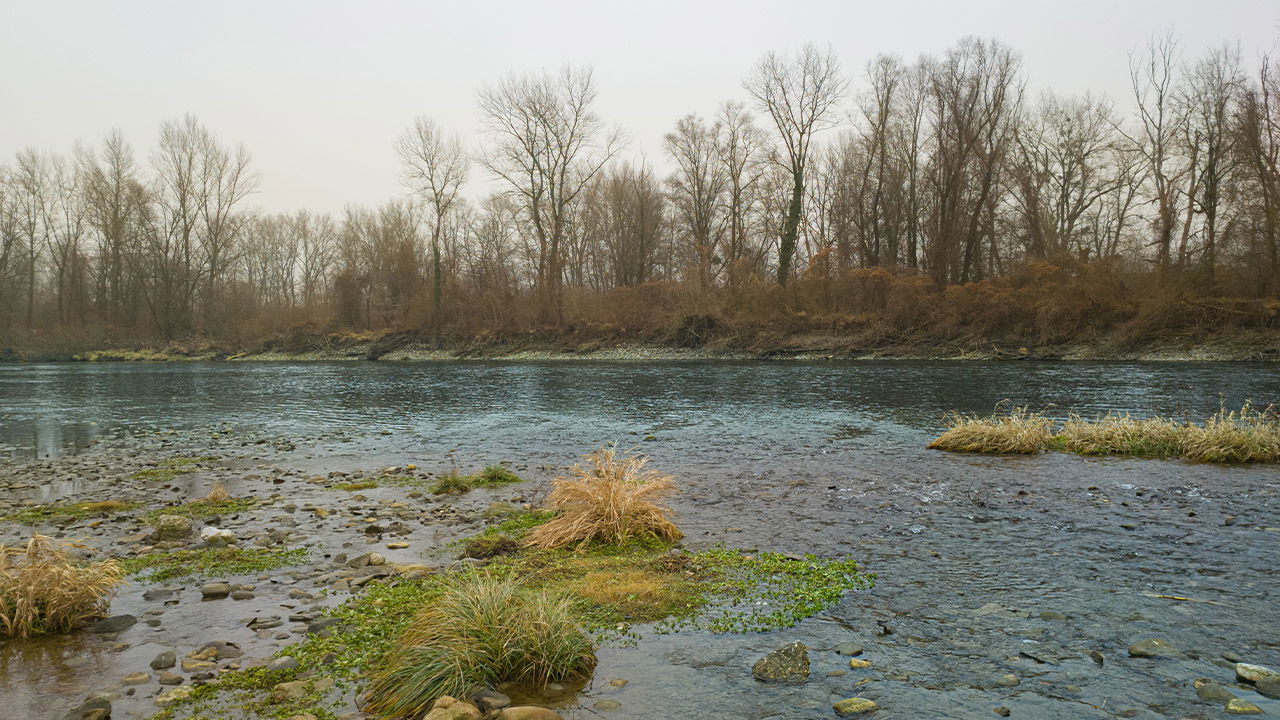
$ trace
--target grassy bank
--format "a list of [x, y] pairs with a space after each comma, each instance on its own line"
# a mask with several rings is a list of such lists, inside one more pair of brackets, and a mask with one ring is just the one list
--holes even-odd
[[929, 447], [948, 451], [1001, 454], [1032, 454], [1047, 450], [1057, 450], [1095, 456], [1118, 455], [1158, 458], [1182, 458], [1190, 461], [1216, 463], [1280, 463], [1280, 417], [1271, 406], [1260, 411], [1247, 404], [1238, 411], [1223, 410], [1200, 423], [1158, 417], [1136, 418], [1126, 414], [1112, 414], [1092, 419], [1073, 417], [1059, 424], [1041, 414], [1019, 408], [985, 417], [954, 414], [947, 419], [948, 427]]

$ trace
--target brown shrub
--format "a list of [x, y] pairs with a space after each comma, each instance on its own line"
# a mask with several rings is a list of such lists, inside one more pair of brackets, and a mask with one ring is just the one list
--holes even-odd
[[65, 548], [56, 548], [48, 537], [34, 533], [25, 546], [13, 547], [0, 546], [0, 636], [23, 638], [38, 634], [69, 631], [85, 621], [104, 614], [114, 587], [123, 580], [123, 572], [115, 561], [109, 560], [82, 566], [72, 563]]

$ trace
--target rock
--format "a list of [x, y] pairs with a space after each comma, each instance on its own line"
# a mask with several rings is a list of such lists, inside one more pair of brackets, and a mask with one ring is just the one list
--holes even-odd
[[752, 666], [752, 674], [755, 679], [764, 682], [803, 683], [808, 680], [810, 665], [807, 648], [803, 643], [794, 642], [763, 657]]
[[317, 720], [316, 716], [307, 713], [291, 716], [286, 720]]
[[1247, 701], [1237, 698], [1233, 698], [1225, 705], [1225, 712], [1229, 714], [1247, 714], [1249, 715], [1262, 714], [1263, 710], [1256, 705]]
[[1256, 691], [1266, 697], [1273, 699], [1280, 699], [1280, 678], [1267, 677], [1257, 681], [1255, 688]]
[[609, 681], [609, 685], [616, 688], [620, 688], [624, 687], [628, 684], [628, 680], [623, 678], [616, 678]]
[[222, 582], [216, 582], [214, 583], [208, 583], [202, 586], [200, 590], [203, 599], [209, 600], [225, 598], [231, 593], [232, 589], [228, 583]]
[[111, 716], [111, 703], [109, 697], [102, 695], [98, 695], [89, 698], [64, 716], [64, 720], [104, 720]]
[[137, 685], [144, 684], [150, 681], [150, 675], [145, 672], [137, 672], [126, 675], [121, 681], [126, 685]]
[[273, 687], [270, 694], [271, 700], [277, 702], [300, 699], [310, 691], [322, 693], [334, 687], [334, 681], [330, 678], [320, 678], [312, 680], [300, 680], [280, 683]]
[[603, 699], [592, 705], [593, 709], [604, 712], [610, 712], [619, 710], [622, 708], [622, 704], [617, 701], [609, 699]]
[[562, 716], [558, 713], [552, 710], [546, 708], [534, 706], [516, 706], [507, 708], [498, 713], [495, 720], [563, 720]]
[[225, 529], [221, 529], [211, 526], [206, 526], [201, 530], [200, 535], [201, 539], [208, 545], [216, 547], [221, 547], [236, 542], [236, 535], [231, 530]]
[[997, 687], [1008, 688], [1020, 685], [1020, 679], [1016, 676], [1012, 674], [1007, 674], [1000, 677], [995, 683]]
[[233, 643], [221, 641], [213, 641], [207, 643], [200, 648], [199, 654], [203, 655], [202, 659], [215, 659], [220, 660], [238, 658], [243, 656], [244, 652], [239, 646]]
[[272, 659], [266, 666], [268, 670], [285, 670], [297, 668], [299, 664], [297, 660], [290, 656], [282, 656], [277, 658]]
[[851, 657], [861, 655], [864, 651], [863, 645], [855, 642], [848, 641], [840, 643], [835, 646], [834, 651], [838, 654]]
[[855, 697], [836, 702], [832, 707], [836, 714], [842, 717], [849, 717], [877, 710], [879, 706], [874, 701], [864, 698]]
[[473, 696], [472, 700], [477, 707], [485, 712], [495, 711], [510, 706], [511, 702], [510, 698], [506, 695], [493, 690], [485, 690]]
[[143, 598], [147, 601], [166, 600], [172, 597], [176, 592], [170, 588], [156, 588], [148, 590], [143, 593]]
[[1160, 657], [1176, 657], [1180, 655], [1179, 651], [1166, 641], [1161, 639], [1146, 639], [1133, 644], [1128, 647], [1128, 652], [1131, 657], [1143, 657], [1147, 658]]
[[216, 671], [217, 667], [215, 663], [203, 660], [197, 660], [188, 657], [181, 660], [181, 668], [183, 672], [189, 673], [211, 672]]
[[852, 669], [863, 669], [872, 667], [872, 663], [866, 660], [858, 658], [849, 659], [849, 667]]
[[417, 563], [408, 563], [404, 564], [392, 564], [388, 566], [394, 574], [399, 575], [409, 580], [418, 579], [428, 576], [432, 573], [432, 568], [428, 565]]
[[151, 668], [157, 670], [164, 670], [172, 668], [176, 665], [176, 657], [174, 651], [163, 651], [156, 656], [150, 663]]
[[244, 590], [233, 590], [230, 594], [231, 599], [236, 600], [245, 600], [254, 599], [255, 595], [252, 591]]
[[191, 533], [193, 528], [191, 520], [185, 517], [174, 515], [159, 515], [154, 524], [154, 528], [149, 537], [154, 542], [180, 540], [187, 538]]
[[307, 633], [316, 633], [339, 624], [341, 622], [339, 618], [333, 617], [326, 617], [310, 622], [307, 628]]
[[1005, 706], [999, 706], [995, 708], [994, 707], [993, 712], [1002, 717], [1009, 717], [1011, 713], [1010, 709]]
[[1197, 696], [1204, 700], [1224, 704], [1235, 698], [1234, 694], [1212, 680], [1204, 679], [1198, 679], [1193, 684], [1196, 690]]
[[1235, 666], [1235, 672], [1238, 679], [1253, 683], [1257, 683], [1265, 678], [1280, 679], [1280, 672], [1268, 667], [1245, 663], [1237, 663]]
[[433, 705], [431, 710], [423, 716], [421, 720], [481, 720], [483, 713], [475, 706], [448, 696], [441, 696]]
[[166, 690], [155, 698], [155, 704], [163, 708], [186, 698], [194, 692], [195, 688], [192, 686], [184, 685]]
[[1068, 619], [1068, 616], [1058, 612], [1045, 610], [1038, 615], [1042, 620], [1049, 621], [1064, 621]]
[[105, 618], [92, 623], [87, 629], [88, 632], [97, 634], [121, 632], [137, 623], [137, 618], [132, 615], [125, 614]]
[[168, 671], [159, 673], [158, 680], [159, 684], [167, 686], [173, 686], [180, 685], [186, 680], [182, 676], [175, 673], [167, 672]]

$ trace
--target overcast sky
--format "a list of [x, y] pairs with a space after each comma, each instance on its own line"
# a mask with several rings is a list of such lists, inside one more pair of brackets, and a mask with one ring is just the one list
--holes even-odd
[[511, 2], [385, 2], [357, 1], [77, 2], [0, 0], [0, 163], [25, 146], [66, 152], [76, 140], [95, 143], [113, 126], [121, 129], [145, 161], [160, 121], [192, 112], [224, 140], [245, 142], [263, 179], [252, 203], [267, 210], [339, 210], [347, 203], [378, 204], [401, 192], [393, 140], [418, 115], [430, 116], [474, 146], [479, 140], [475, 89], [511, 72], [590, 63], [596, 70], [601, 115], [630, 134], [629, 154], [661, 163], [661, 137], [679, 117], [693, 110], [708, 116], [724, 99], [746, 99], [740, 81], [761, 53], [811, 42], [831, 45], [854, 76], [875, 53], [939, 54], [966, 34], [997, 38], [1021, 52], [1030, 89], [1106, 93], [1128, 110], [1127, 54], [1155, 32], [1172, 29], [1190, 56], [1225, 41], [1238, 42], [1249, 68], [1280, 39], [1280, 2], [1267, 0], [1094, 0], [804, 2], [798, 0]]

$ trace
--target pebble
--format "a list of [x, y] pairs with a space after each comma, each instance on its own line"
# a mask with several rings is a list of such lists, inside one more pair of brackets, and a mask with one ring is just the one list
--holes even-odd
[[176, 657], [174, 651], [163, 651], [156, 656], [150, 663], [151, 668], [157, 670], [164, 670], [172, 668], [176, 665]]
[[593, 704], [593, 709], [604, 712], [610, 712], [619, 710], [622, 708], [622, 704], [617, 701], [609, 699], [603, 699]]
[[1008, 688], [1020, 685], [1020, 679], [1016, 676], [1012, 674], [1005, 674], [998, 679], [995, 683], [997, 687]]
[[854, 658], [849, 661], [849, 667], [852, 669], [863, 669], [872, 667], [872, 663], [866, 660]]
[[833, 650], [838, 654], [851, 657], [861, 655], [864, 651], [864, 646], [858, 643], [850, 641], [838, 643]]
[[145, 672], [137, 672], [126, 675], [121, 681], [126, 685], [138, 685], [147, 683], [150, 679], [150, 675]]
[[1225, 712], [1229, 714], [1247, 714], [1251, 715], [1258, 714], [1262, 714], [1263, 710], [1256, 705], [1247, 701], [1238, 698], [1234, 698], [1225, 705]]
[[225, 598], [233, 591], [229, 583], [219, 582], [204, 584], [200, 589], [200, 591], [203, 599], [209, 600]]
[[1139, 641], [1133, 644], [1128, 647], [1128, 654], [1132, 657], [1143, 657], [1147, 658], [1156, 657], [1175, 657], [1181, 654], [1170, 644], [1165, 640], [1156, 638]]
[[869, 699], [856, 697], [842, 700], [835, 703], [832, 707], [836, 714], [842, 717], [849, 717], [878, 710], [879, 706], [875, 702]]
[[1280, 672], [1268, 667], [1264, 666], [1245, 663], [1237, 663], [1235, 666], [1235, 672], [1238, 679], [1252, 683], [1256, 683], [1267, 678], [1280, 679]]

